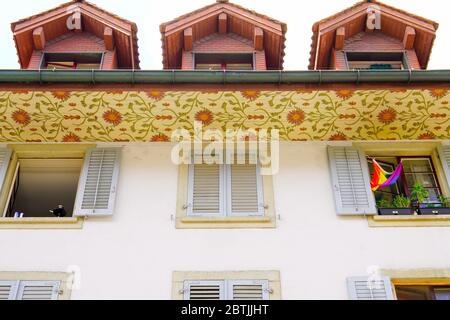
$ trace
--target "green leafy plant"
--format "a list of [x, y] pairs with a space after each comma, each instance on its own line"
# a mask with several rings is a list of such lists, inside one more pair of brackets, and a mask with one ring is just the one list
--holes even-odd
[[393, 201], [393, 206], [396, 208], [410, 208], [411, 206], [411, 199], [408, 197], [401, 195], [399, 195], [395, 197]]
[[450, 198], [443, 195], [440, 195], [439, 198], [440, 203], [441, 201], [442, 206], [447, 208], [450, 207]]
[[392, 205], [390, 201], [386, 199], [381, 199], [377, 201], [377, 204], [378, 208], [391, 208], [392, 206]]
[[411, 193], [411, 200], [417, 203], [418, 206], [426, 201], [429, 197], [429, 193], [427, 189], [420, 183], [418, 183], [418, 182], [414, 184], [413, 189]]

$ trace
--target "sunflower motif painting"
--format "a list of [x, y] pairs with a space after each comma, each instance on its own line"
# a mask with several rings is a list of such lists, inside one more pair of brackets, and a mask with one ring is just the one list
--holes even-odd
[[450, 138], [450, 91], [446, 88], [408, 90], [395, 88], [390, 90], [356, 90], [348, 89], [326, 90], [298, 89], [290, 91], [263, 91], [253, 90], [231, 91], [164, 91], [158, 90], [122, 91], [42, 91], [24, 90], [0, 91], [0, 142], [24, 142], [28, 141], [59, 142], [167, 142], [172, 140], [171, 134], [179, 129], [187, 130], [192, 135], [195, 131], [195, 127], [199, 122], [204, 129], [229, 130], [278, 130], [280, 139], [287, 141], [433, 140]]

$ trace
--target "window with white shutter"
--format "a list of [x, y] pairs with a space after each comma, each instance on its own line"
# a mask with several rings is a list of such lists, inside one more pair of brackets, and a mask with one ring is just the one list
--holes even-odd
[[184, 288], [184, 299], [187, 300], [269, 300], [269, 280], [215, 280], [213, 281], [185, 281]]
[[57, 300], [59, 295], [60, 281], [20, 281], [16, 300]]
[[328, 152], [334, 193], [335, 197], [337, 213], [340, 215], [377, 215], [377, 210], [373, 193], [370, 186], [370, 181], [369, 170], [365, 154], [361, 149], [350, 147], [329, 147]]
[[188, 216], [264, 216], [264, 199], [262, 185], [262, 178], [259, 171], [259, 166], [255, 165], [212, 165], [202, 164], [200, 165], [191, 165], [189, 169], [188, 188]]
[[75, 216], [107, 216], [113, 214], [120, 166], [121, 148], [94, 148], [87, 151], [83, 168], [79, 183], [75, 208]]
[[5, 180], [5, 179], [8, 168], [11, 158], [12, 154], [12, 150], [7, 148], [0, 148], [0, 188], [1, 190]]
[[269, 281], [265, 280], [232, 280], [228, 282], [228, 292], [231, 296], [230, 295], [230, 300], [269, 300]]
[[15, 300], [17, 295], [18, 283], [18, 281], [0, 281], [0, 301], [3, 300]]
[[264, 215], [264, 210], [262, 186], [262, 178], [259, 171], [259, 167], [256, 165], [251, 165], [245, 164], [243, 165], [233, 165], [225, 167], [230, 170], [227, 174], [228, 181], [228, 192], [229, 198], [227, 202], [229, 205], [229, 214], [232, 216], [257, 216]]
[[447, 184], [450, 188], [450, 146], [441, 146], [439, 147], [438, 148], [438, 154], [441, 161], [442, 166], [447, 183]]
[[355, 277], [353, 278], [348, 278], [347, 283], [348, 291], [350, 300], [394, 300], [393, 288], [389, 277], [377, 277], [373, 278], [365, 277]]
[[184, 300], [225, 300], [225, 286], [224, 281], [186, 281], [184, 291]]
[[223, 215], [224, 209], [224, 195], [223, 191], [224, 179], [224, 172], [221, 165], [190, 165], [190, 176], [191, 178], [189, 184], [190, 196], [189, 215], [194, 216], [218, 216]]

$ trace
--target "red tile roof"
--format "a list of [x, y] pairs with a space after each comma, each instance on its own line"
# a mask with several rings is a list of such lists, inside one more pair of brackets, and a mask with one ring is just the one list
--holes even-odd
[[194, 16], [200, 14], [209, 9], [221, 9], [234, 8], [257, 19], [256, 20], [277, 25], [277, 27], [282, 45], [277, 54], [279, 59], [277, 62], [278, 68], [281, 69], [284, 61], [285, 49], [285, 37], [287, 30], [287, 24], [281, 22], [266, 15], [261, 14], [233, 3], [231, 3], [227, 0], [216, 0], [216, 2], [188, 13], [180, 16], [168, 22], [163, 23], [160, 25], [160, 29], [162, 36], [163, 64], [166, 69], [171, 67], [167, 60], [167, 52], [166, 35], [171, 31], [170, 28], [174, 25], [179, 25], [182, 21], [189, 25], [189, 20]]
[[310, 54], [310, 58], [309, 69], [314, 69], [315, 65], [315, 60], [317, 53], [317, 47], [319, 35], [319, 26], [334, 20], [337, 20], [341, 17], [346, 15], [346, 14], [358, 9], [358, 8], [372, 4], [378, 5], [405, 15], [413, 19], [432, 25], [436, 31], [439, 26], [439, 24], [431, 20], [425, 18], [391, 6], [385, 4], [379, 1], [375, 0], [363, 0], [356, 3], [352, 6], [341, 11], [333, 15], [323, 19], [317, 22], [313, 25], [313, 32], [311, 48]]
[[[11, 23], [11, 28], [14, 33], [20, 32], [20, 25], [43, 17], [55, 11], [74, 5], [78, 4], [86, 5], [100, 13], [102, 13], [112, 19], [116, 19], [126, 25], [128, 25], [131, 32], [132, 48], [133, 46], [134, 65], [135, 69], [139, 69], [139, 64], [138, 39], [137, 35], [138, 29], [136, 23], [132, 22], [106, 10], [101, 8], [94, 4], [84, 0], [72, 0], [53, 8], [31, 16], [19, 20], [15, 22]], [[17, 46], [17, 41], [16, 46], [20, 58], [19, 48]]]

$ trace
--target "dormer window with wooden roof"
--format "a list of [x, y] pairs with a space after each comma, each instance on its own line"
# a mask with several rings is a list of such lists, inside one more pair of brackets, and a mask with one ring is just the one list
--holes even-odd
[[309, 69], [314, 70], [321, 70], [325, 69], [338, 70], [400, 70], [405, 69], [418, 70], [427, 68], [438, 25], [434, 22], [414, 15], [373, 0], [364, 0], [345, 10], [314, 24], [313, 29], [313, 39]]
[[139, 69], [139, 59], [137, 41], [137, 29], [136, 25], [83, 0], [74, 0], [53, 9], [19, 21], [11, 24], [20, 64], [22, 69], [49, 69], [56, 70], [61, 69], [65, 70], [88, 69]]
[[182, 16], [172, 21], [161, 25], [161, 29], [163, 45], [163, 61], [164, 69], [207, 70], [216, 71], [229, 70], [282, 70], [283, 66], [285, 35], [287, 28], [285, 24], [231, 3], [225, 0], [219, 0], [213, 4]]

